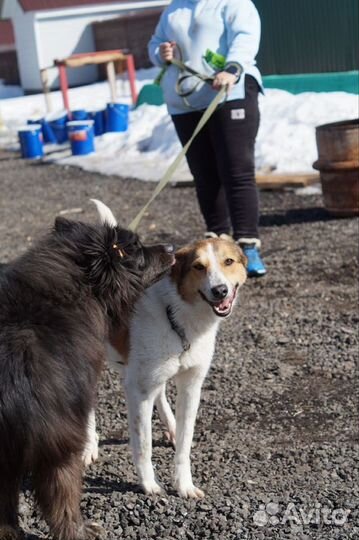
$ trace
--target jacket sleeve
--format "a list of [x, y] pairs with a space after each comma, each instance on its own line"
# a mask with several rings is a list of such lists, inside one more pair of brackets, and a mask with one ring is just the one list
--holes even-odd
[[169, 41], [166, 35], [166, 31], [165, 31], [167, 20], [167, 14], [165, 9], [161, 15], [160, 19], [156, 27], [155, 31], [150, 40], [148, 44], [148, 51], [149, 57], [152, 63], [156, 66], [162, 67], [166, 64], [161, 60], [159, 53], [159, 47], [160, 43], [164, 42]]
[[224, 12], [224, 17], [227, 34], [228, 45], [227, 62], [239, 62], [245, 69], [246, 65], [255, 65], [255, 58], [259, 48], [261, 29], [261, 25], [258, 12], [251, 0], [229, 0]]

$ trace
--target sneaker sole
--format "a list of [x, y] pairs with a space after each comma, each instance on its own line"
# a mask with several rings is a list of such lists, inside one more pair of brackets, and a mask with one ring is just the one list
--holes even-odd
[[248, 278], [257, 277], [262, 277], [266, 275], [267, 273], [267, 271], [260, 272], [254, 271], [256, 272], [248, 272], [247, 275]]

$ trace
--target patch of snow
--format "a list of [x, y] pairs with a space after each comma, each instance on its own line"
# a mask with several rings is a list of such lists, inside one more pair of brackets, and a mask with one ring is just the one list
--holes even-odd
[[[291, 94], [282, 90], [267, 90], [265, 96], [260, 95], [259, 100], [261, 115], [261, 122], [256, 145], [256, 164], [258, 170], [272, 170], [277, 173], [313, 173], [312, 163], [318, 158], [315, 139], [315, 127], [321, 124], [358, 117], [358, 96], [344, 92]], [[181, 147], [165, 105], [155, 106], [145, 104], [131, 111], [128, 131], [124, 133], [107, 133], [95, 139], [96, 153], [86, 156], [71, 156], [68, 148], [59, 147], [59, 152], [53, 153], [53, 147], [48, 158], [62, 165], [75, 165], [87, 170], [107, 174], [157, 181], [180, 151]], [[0, 114], [7, 129], [6, 133], [0, 133], [0, 144], [7, 147], [17, 145], [17, 130], [29, 117], [45, 115], [45, 103], [43, 94], [8, 99], [2, 102]], [[110, 98], [107, 81], [69, 90], [72, 110], [79, 109], [95, 110], [104, 107]], [[126, 78], [122, 76], [117, 79], [118, 102], [131, 104], [131, 99], [129, 84]], [[137, 71], [137, 87], [139, 91], [144, 84], [152, 83], [158, 72], [157, 68]], [[176, 173], [174, 180], [186, 180], [191, 178], [185, 159]], [[61, 92], [52, 92], [51, 97], [55, 111], [63, 108]]]
[[295, 190], [296, 194], [302, 196], [317, 195], [321, 195], [322, 193], [322, 187], [320, 183], [319, 183], [312, 185], [301, 188], [299, 188]]
[[256, 164], [258, 168], [269, 168], [279, 173], [313, 172], [312, 165], [317, 158], [317, 151], [315, 133], [316, 126], [327, 123], [352, 119], [358, 117], [358, 95], [341, 92], [319, 93], [303, 93], [294, 95], [282, 90], [266, 90], [266, 96], [260, 96], [261, 123], [257, 139], [256, 152]]

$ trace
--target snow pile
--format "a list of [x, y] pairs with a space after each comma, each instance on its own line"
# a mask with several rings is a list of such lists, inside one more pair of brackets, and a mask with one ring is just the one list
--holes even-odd
[[[65, 165], [77, 165], [86, 170], [112, 175], [116, 175], [154, 181], [158, 180], [164, 173], [173, 160], [182, 149], [165, 106], [143, 105], [131, 113], [129, 128], [126, 133], [108, 133], [96, 138], [96, 153], [82, 157], [74, 156], [62, 158], [59, 155], [59, 163]], [[173, 178], [175, 180], [188, 180], [192, 178], [184, 159]]]
[[257, 141], [256, 154], [257, 167], [274, 169], [278, 173], [299, 172], [312, 172], [312, 163], [317, 159], [317, 152], [315, 134], [315, 127], [319, 125], [358, 117], [358, 96], [342, 92], [320, 93], [304, 93], [296, 95], [280, 90], [267, 90], [265, 97], [260, 97], [261, 123]]
[[[315, 139], [315, 127], [320, 124], [354, 118], [358, 116], [358, 100], [356, 95], [341, 92], [325, 93], [306, 93], [295, 95], [279, 90], [267, 90], [266, 96], [260, 96], [261, 123], [256, 145], [256, 164], [259, 171], [284, 173], [313, 172], [312, 163], [318, 158]], [[91, 171], [155, 181], [159, 179], [181, 149], [180, 144], [165, 106], [142, 105], [130, 113], [129, 130], [125, 133], [108, 133], [96, 138], [96, 153], [88, 156], [71, 156], [68, 148], [52, 154], [49, 158], [63, 165], [75, 165]], [[45, 104], [43, 95], [35, 95], [6, 100], [1, 103], [1, 116], [7, 130], [0, 134], [0, 144], [7, 146], [16, 144], [16, 129], [32, 116], [42, 116], [45, 112]], [[70, 102], [73, 110], [80, 108], [90, 110], [104, 107], [109, 98], [108, 83], [104, 82], [70, 90]], [[152, 82], [157, 73], [157, 68], [146, 70], [138, 70], [137, 75], [137, 83], [139, 91], [144, 84]], [[129, 85], [126, 79], [119, 78], [117, 82], [119, 101], [131, 104]], [[189, 179], [190, 175], [185, 161], [176, 173], [175, 179]], [[55, 109], [61, 109], [63, 106], [60, 92], [52, 92], [51, 97]]]

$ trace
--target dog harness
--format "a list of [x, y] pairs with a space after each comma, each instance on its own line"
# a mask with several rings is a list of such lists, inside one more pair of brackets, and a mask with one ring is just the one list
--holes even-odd
[[174, 310], [173, 309], [171, 305], [168, 305], [166, 309], [167, 318], [168, 318], [170, 324], [173, 331], [177, 334], [181, 341], [183, 349], [183, 352], [187, 352], [190, 348], [191, 345], [187, 338], [184, 330], [183, 327], [178, 324], [175, 318]]

